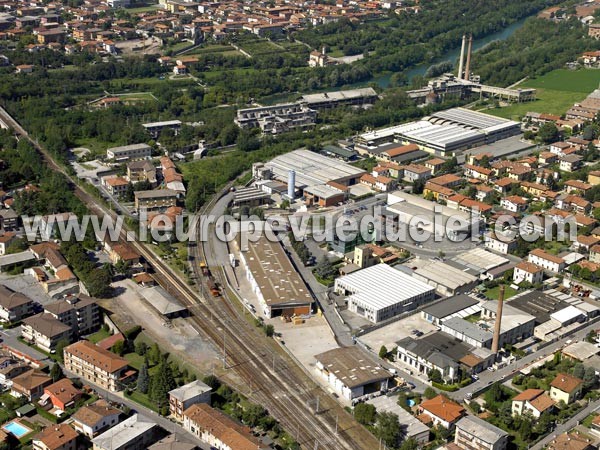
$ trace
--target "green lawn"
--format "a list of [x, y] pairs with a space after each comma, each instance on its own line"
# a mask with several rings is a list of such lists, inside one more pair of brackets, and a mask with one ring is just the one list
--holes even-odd
[[95, 344], [106, 338], [110, 337], [111, 335], [112, 334], [108, 331], [103, 329], [100, 329], [99, 331], [93, 334], [88, 336], [88, 340], [93, 343]]
[[581, 101], [591, 92], [598, 87], [598, 83], [600, 79], [600, 72], [592, 69], [569, 70], [565, 69], [558, 69], [538, 78], [527, 80], [517, 87], [537, 88], [537, 101], [515, 104], [507, 107], [485, 110], [485, 112], [497, 116], [517, 120], [524, 116], [527, 112], [532, 111], [543, 113], [562, 115], [575, 103]]
[[116, 94], [118, 97], [125, 101], [156, 101], [156, 98], [149, 92], [140, 92], [142, 93], [124, 94]]
[[158, 413], [158, 409], [156, 404], [149, 399], [147, 395], [136, 391], [134, 391], [130, 394], [125, 396], [128, 398]]
[[596, 413], [593, 413], [588, 416], [582, 421], [582, 425], [588, 428], [591, 428], [592, 422], [597, 415]]
[[[498, 299], [499, 291], [499, 286], [497, 286], [488, 290], [483, 294], [490, 299], [496, 300]], [[505, 300], [517, 294], [518, 291], [514, 289], [509, 286], [505, 286]]]

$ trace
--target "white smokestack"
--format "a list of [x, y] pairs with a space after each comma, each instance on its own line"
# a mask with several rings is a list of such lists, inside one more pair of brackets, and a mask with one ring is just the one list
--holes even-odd
[[463, 77], [463, 69], [464, 55], [466, 44], [466, 35], [462, 35], [462, 43], [460, 55], [458, 73], [458, 79], [462, 79]]
[[290, 170], [288, 173], [288, 196], [291, 201], [295, 198], [295, 175], [296, 175], [294, 170]]

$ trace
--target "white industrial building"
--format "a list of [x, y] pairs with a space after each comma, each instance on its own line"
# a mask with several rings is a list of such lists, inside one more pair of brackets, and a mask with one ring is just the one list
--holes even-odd
[[333, 349], [315, 356], [316, 362], [315, 367], [317, 371], [327, 382], [334, 391], [344, 399], [350, 401], [355, 400], [365, 395], [383, 393], [393, 386], [393, 375], [382, 367], [368, 354], [357, 346]]
[[435, 261], [428, 265], [419, 268], [412, 273], [414, 278], [430, 285], [441, 295], [448, 296], [456, 295], [470, 291], [478, 285], [479, 281], [478, 277], [465, 271], [440, 261]]
[[336, 293], [347, 296], [349, 310], [375, 323], [388, 319], [404, 312], [412, 310], [434, 299], [436, 290], [431, 286], [385, 264], [378, 264], [336, 279], [334, 288]]

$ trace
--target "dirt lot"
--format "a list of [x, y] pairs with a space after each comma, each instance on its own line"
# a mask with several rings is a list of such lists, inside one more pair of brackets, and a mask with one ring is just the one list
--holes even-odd
[[108, 300], [102, 300], [102, 305], [115, 314], [115, 318], [118, 326], [128, 327], [140, 324], [145, 333], [154, 339], [165, 350], [173, 353], [186, 362], [205, 372], [209, 372], [213, 366], [218, 366], [218, 354], [211, 345], [201, 337], [189, 318], [181, 318], [173, 319], [170, 325], [153, 309], [142, 299], [139, 293], [139, 288], [132, 280], [125, 280], [114, 283], [114, 287], [124, 290], [119, 296]]

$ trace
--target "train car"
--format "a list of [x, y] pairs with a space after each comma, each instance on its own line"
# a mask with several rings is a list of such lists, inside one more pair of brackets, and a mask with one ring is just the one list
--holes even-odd
[[203, 276], [210, 276], [210, 271], [204, 261], [201, 261], [199, 265], [200, 268]]
[[212, 277], [208, 277], [207, 280], [207, 285], [208, 289], [213, 297], [218, 297], [222, 294], [219, 288], [214, 281]]

